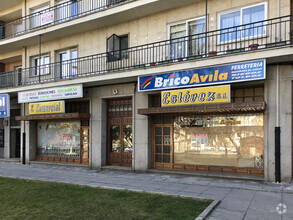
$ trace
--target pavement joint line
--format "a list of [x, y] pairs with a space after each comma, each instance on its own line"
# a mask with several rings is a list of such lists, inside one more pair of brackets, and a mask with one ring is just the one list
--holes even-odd
[[214, 211], [216, 207], [220, 204], [221, 200], [214, 200], [196, 219], [195, 217], [195, 220], [203, 220], [207, 219], [208, 216]]
[[[282, 194], [281, 192], [281, 204], [284, 204], [283, 192]], [[283, 219], [284, 215], [283, 211], [281, 214], [281, 219]]]
[[245, 213], [243, 217], [244, 220], [247, 213], [250, 208], [252, 203], [254, 200], [256, 193], [256, 191], [254, 191], [254, 193], [249, 205], [245, 212]]

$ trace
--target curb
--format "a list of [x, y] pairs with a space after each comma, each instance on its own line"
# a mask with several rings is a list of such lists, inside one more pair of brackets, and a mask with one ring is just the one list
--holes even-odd
[[207, 219], [207, 218], [216, 207], [218, 206], [221, 201], [219, 200], [214, 200], [202, 213], [194, 220], [203, 220]]

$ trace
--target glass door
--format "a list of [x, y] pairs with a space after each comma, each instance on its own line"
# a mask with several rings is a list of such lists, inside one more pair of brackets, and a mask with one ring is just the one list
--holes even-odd
[[81, 163], [89, 163], [89, 127], [87, 126], [82, 126], [81, 129]]
[[156, 117], [153, 122], [153, 167], [156, 168], [165, 168], [170, 169], [172, 168], [173, 160], [173, 129], [170, 117]]

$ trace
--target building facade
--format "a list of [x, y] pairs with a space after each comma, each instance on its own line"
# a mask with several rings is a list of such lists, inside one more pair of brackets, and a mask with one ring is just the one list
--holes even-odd
[[191, 0], [75, 0], [68, 1], [46, 0], [1, 0], [0, 17], [0, 94], [9, 95], [10, 116], [2, 115], [0, 121], [0, 158], [20, 158], [23, 163], [74, 164], [95, 169], [127, 167], [130, 171], [145, 172], [152, 170], [215, 174], [222, 175], [228, 174], [237, 177], [246, 176], [267, 181], [292, 182], [292, 63], [293, 59], [292, 38], [292, 0], [251, 0], [247, 1]]

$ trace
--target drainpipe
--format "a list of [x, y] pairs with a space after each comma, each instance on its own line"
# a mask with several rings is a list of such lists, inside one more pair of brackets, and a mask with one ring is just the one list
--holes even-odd
[[39, 71], [39, 84], [41, 81], [41, 35], [39, 35], [39, 67], [38, 65]]
[[[277, 34], [276, 38], [277, 36], [277, 41], [281, 41], [281, 35], [280, 31], [281, 27], [280, 29], [281, 22], [281, 19], [279, 19], [279, 24], [278, 22], [277, 27]], [[277, 17], [279, 18], [280, 16], [280, 0], [277, 0]]]
[[[26, 145], [26, 133], [25, 128], [26, 128], [25, 124], [26, 126], [26, 122], [24, 119], [24, 131], [22, 135], [23, 135], [22, 140], [23, 140], [22, 149], [22, 164], [25, 165], [26, 163], [26, 158], [25, 154], [26, 150], [25, 151]], [[22, 104], [24, 108], [23, 113], [24, 111], [24, 117], [25, 115], [25, 103]]]
[[277, 0], [277, 17], [280, 17], [280, 0]]
[[205, 11], [206, 9], [205, 13], [206, 15], [205, 16], [205, 20], [206, 26], [205, 24], [206, 28], [205, 26], [206, 31], [205, 36], [205, 55], [207, 58], [207, 39], [208, 25], [208, 14], [207, 9], [208, 11], [208, 7], [207, 3], [208, 5], [207, 1], [209, 0], [206, 0], [206, 7]]
[[[26, 147], [26, 122], [24, 119], [23, 125], [22, 142], [22, 164], [25, 165], [26, 161], [25, 149]], [[28, 69], [27, 68], [27, 48], [25, 45], [24, 50], [24, 70]], [[26, 80], [27, 75], [25, 73], [27, 71], [24, 71], [23, 78], [24, 83]], [[21, 104], [23, 105], [23, 114], [25, 117], [25, 103]]]
[[279, 89], [280, 80], [279, 65], [277, 65], [276, 78], [277, 76], [276, 83], [276, 118], [275, 137], [275, 182], [280, 183], [281, 181], [281, 166], [280, 162], [281, 160], [280, 141], [280, 100], [280, 87]]
[[135, 97], [136, 99], [136, 91], [137, 83], [135, 83], [134, 86], [134, 91], [132, 103], [133, 113], [132, 112], [133, 116], [133, 127], [132, 131], [133, 135], [132, 133], [133, 138], [132, 142], [133, 146], [133, 150], [132, 154], [133, 160], [133, 168], [135, 172], [136, 170], [136, 166], [135, 162], [136, 156], [135, 157], [136, 151], [136, 146], [135, 142], [136, 136], [137, 135], [135, 131], [136, 131], [136, 102]]

